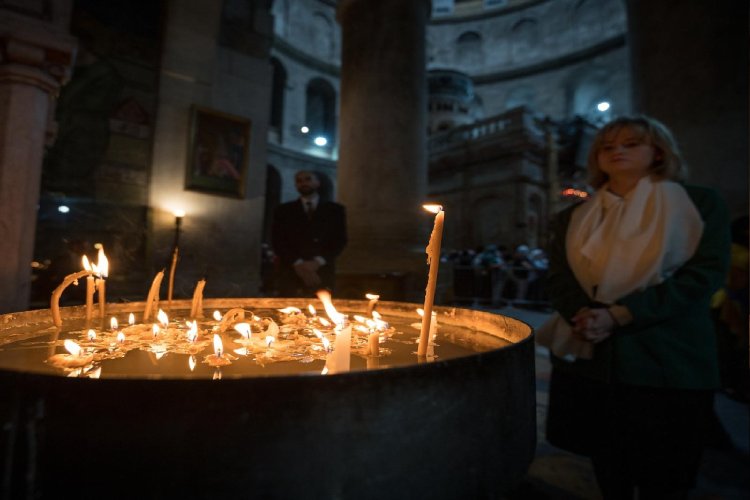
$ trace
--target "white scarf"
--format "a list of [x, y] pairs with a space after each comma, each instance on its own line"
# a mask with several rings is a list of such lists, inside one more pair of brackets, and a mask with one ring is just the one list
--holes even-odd
[[[609, 192], [606, 185], [597, 191], [590, 201], [573, 210], [566, 237], [566, 252], [569, 265], [580, 285], [592, 300], [610, 304], [630, 293], [660, 283], [672, 274], [695, 253], [703, 231], [703, 222], [697, 209], [682, 186], [672, 181], [652, 181], [647, 175], [623, 198]], [[542, 333], [540, 342], [561, 357], [575, 357], [590, 358], [593, 352], [592, 343], [575, 339], [567, 322], [556, 314], [540, 329]]]

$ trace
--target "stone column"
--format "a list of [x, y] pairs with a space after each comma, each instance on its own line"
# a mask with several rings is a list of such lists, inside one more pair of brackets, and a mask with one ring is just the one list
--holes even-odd
[[43, 155], [52, 98], [68, 78], [73, 61], [76, 42], [67, 32], [70, 1], [50, 2], [28, 2], [22, 14], [11, 7], [0, 6], [0, 215], [0, 255], [3, 261], [0, 265], [0, 313], [25, 310], [28, 306], [31, 280], [31, 270]]
[[[404, 289], [405, 283], [373, 283], [367, 276], [405, 276], [415, 272], [426, 274], [425, 255], [432, 219], [420, 206], [425, 202], [427, 179], [426, 127], [426, 76], [425, 31], [430, 12], [430, 2], [426, 0], [345, 0], [339, 3], [337, 18], [342, 28], [342, 51], [340, 117], [340, 153], [338, 167], [338, 199], [347, 207], [349, 243], [337, 266], [339, 276], [337, 291], [351, 296], [362, 292], [363, 288], [383, 286]], [[390, 298], [409, 298], [405, 295]]]
[[628, 41], [631, 51], [635, 110], [663, 121], [674, 133], [690, 169], [690, 181], [713, 186], [723, 193], [735, 215], [748, 213], [748, 2], [728, 1], [708, 1], [686, 2], [678, 0], [628, 0]]

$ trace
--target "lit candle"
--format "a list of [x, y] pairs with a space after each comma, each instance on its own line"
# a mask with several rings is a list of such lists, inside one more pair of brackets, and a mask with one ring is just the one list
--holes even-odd
[[350, 370], [351, 333], [352, 329], [351, 324], [346, 321], [346, 316], [338, 312], [333, 305], [330, 293], [325, 290], [318, 290], [317, 295], [323, 305], [330, 320], [334, 323], [336, 336], [334, 344], [333, 352], [328, 355], [326, 365], [329, 373], [345, 372]]
[[203, 308], [202, 304], [203, 300], [203, 290], [206, 283], [206, 279], [200, 279], [195, 288], [192, 300], [191, 308], [191, 312], [190, 314], [192, 318], [203, 318]]
[[104, 254], [103, 245], [99, 245], [98, 260], [96, 267], [99, 275], [99, 277], [96, 281], [96, 286], [98, 293], [98, 301], [100, 318], [104, 321], [106, 306], [106, 289], [105, 280], [108, 276], [109, 265], [106, 255]]
[[424, 304], [424, 312], [417, 354], [424, 357], [427, 353], [431, 319], [437, 281], [438, 270], [440, 259], [440, 254], [445, 213], [440, 205], [423, 205], [425, 209], [436, 214], [433, 230], [426, 250], [427, 256], [427, 262], [430, 266]]
[[70, 354], [57, 354], [48, 358], [48, 363], [54, 366], [64, 368], [76, 368], [85, 366], [93, 361], [93, 354], [82, 354], [82, 349], [75, 341], [68, 339], [64, 340], [64, 347]]
[[150, 319], [152, 311], [158, 308], [159, 296], [159, 291], [164, 274], [164, 270], [162, 270], [157, 273], [152, 282], [151, 288], [150, 288], [146, 302], [144, 311], [143, 322], [146, 322]]
[[368, 316], [372, 315], [373, 312], [380, 296], [376, 294], [371, 294], [369, 293], [364, 296], [369, 300], [368, 304], [367, 313]]
[[205, 360], [208, 365], [216, 367], [223, 366], [231, 364], [231, 362], [228, 355], [224, 353], [223, 348], [223, 344], [221, 338], [218, 334], [214, 334], [214, 338], [213, 342], [214, 346], [214, 354], [207, 356]]

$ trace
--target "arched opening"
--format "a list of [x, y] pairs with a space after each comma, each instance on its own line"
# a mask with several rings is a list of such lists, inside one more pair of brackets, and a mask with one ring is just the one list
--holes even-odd
[[283, 123], [284, 101], [287, 77], [286, 69], [278, 59], [272, 57], [271, 62], [273, 74], [272, 79], [272, 93], [271, 104], [270, 127], [275, 130], [280, 134], [283, 129]]
[[308, 83], [306, 94], [306, 104], [305, 125], [309, 128], [311, 137], [324, 136], [328, 142], [328, 146], [332, 146], [335, 142], [336, 134], [336, 91], [330, 83], [321, 78], [315, 78]]

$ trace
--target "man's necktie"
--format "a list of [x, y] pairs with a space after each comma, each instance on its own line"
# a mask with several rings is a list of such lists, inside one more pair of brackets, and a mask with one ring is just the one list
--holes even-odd
[[308, 219], [312, 219], [314, 210], [313, 203], [309, 201], [305, 202], [305, 209]]

